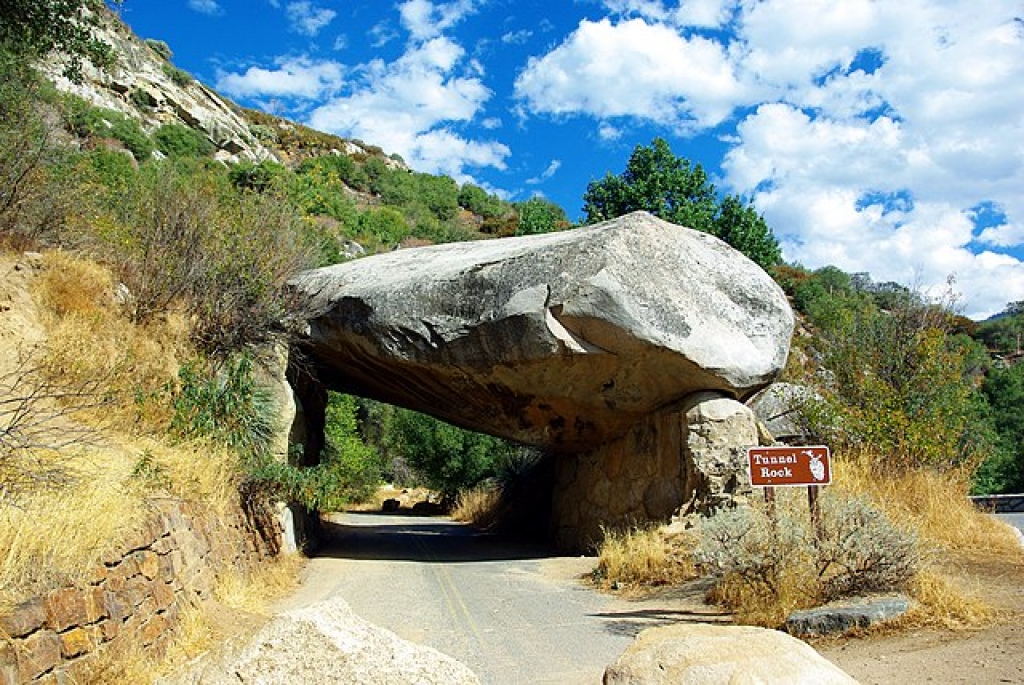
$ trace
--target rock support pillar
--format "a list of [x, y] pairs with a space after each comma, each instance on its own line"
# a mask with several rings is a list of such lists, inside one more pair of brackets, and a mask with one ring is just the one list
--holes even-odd
[[688, 397], [683, 408], [686, 426], [684, 450], [687, 502], [679, 513], [686, 515], [697, 513], [707, 514], [715, 509], [731, 505], [750, 492], [749, 477], [746, 458], [746, 449], [760, 444], [756, 416], [749, 407], [731, 398], [715, 392], [701, 392]]
[[621, 439], [605, 444], [592, 451], [574, 455], [562, 455], [557, 459], [552, 515], [555, 542], [560, 548], [584, 551], [600, 541], [602, 526], [619, 528], [654, 520], [667, 520], [684, 501], [683, 436], [685, 432], [684, 415], [676, 410], [651, 415], [641, 420]]
[[556, 544], [564, 549], [581, 550], [591, 548], [600, 540], [602, 527], [619, 528], [650, 522], [666, 522], [675, 514], [707, 513], [715, 508], [728, 505], [749, 491], [745, 448], [758, 445], [757, 423], [753, 413], [743, 404], [720, 393], [702, 392], [688, 397], [680, 407], [653, 414], [636, 423], [624, 437], [585, 453], [560, 456], [556, 463], [552, 524]]

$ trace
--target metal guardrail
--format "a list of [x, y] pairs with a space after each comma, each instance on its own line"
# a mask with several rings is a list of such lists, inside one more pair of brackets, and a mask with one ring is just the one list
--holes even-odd
[[1011, 513], [1024, 512], [1024, 494], [1007, 494], [1003, 495], [975, 496], [970, 498], [978, 508], [995, 513]]

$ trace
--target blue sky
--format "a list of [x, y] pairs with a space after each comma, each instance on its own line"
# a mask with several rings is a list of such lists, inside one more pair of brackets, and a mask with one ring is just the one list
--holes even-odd
[[415, 169], [474, 182], [515, 201], [543, 194], [578, 219], [587, 182], [622, 170], [633, 148], [662, 135], [677, 154], [705, 165], [721, 190], [749, 196], [781, 241], [786, 259], [813, 269], [828, 264], [941, 294], [952, 276], [965, 314], [983, 318], [1024, 297], [1024, 9], [1018, 0], [991, 0], [981, 3], [928, 0], [574, 0], [565, 1], [461, 0], [125, 0], [120, 15], [141, 37], [163, 39], [173, 48], [175, 63], [237, 101], [399, 153]]

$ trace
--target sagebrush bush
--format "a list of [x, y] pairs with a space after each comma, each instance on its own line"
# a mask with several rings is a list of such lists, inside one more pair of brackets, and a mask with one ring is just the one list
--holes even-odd
[[313, 263], [317, 248], [292, 205], [274, 194], [246, 192], [232, 188], [226, 177], [205, 170], [198, 162], [166, 161], [141, 167], [118, 204], [95, 217], [81, 239], [114, 265], [119, 277], [130, 291], [135, 321], [147, 322], [175, 310], [184, 310], [193, 317], [193, 340], [203, 351], [218, 356], [279, 338], [283, 333], [282, 322], [294, 313], [285, 283], [294, 274]]
[[922, 566], [923, 558], [916, 535], [894, 523], [865, 497], [828, 493], [820, 499], [820, 526], [814, 531], [807, 508], [779, 505], [774, 513], [765, 506], [745, 507], [719, 512], [702, 523], [699, 542], [694, 553], [697, 564], [720, 579], [713, 593], [720, 601], [769, 623], [781, 621], [789, 611], [825, 603], [842, 597], [905, 589]]

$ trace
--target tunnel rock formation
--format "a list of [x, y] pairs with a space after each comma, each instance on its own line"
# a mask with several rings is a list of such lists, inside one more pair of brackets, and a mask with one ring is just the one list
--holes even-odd
[[[786, 363], [794, 315], [782, 291], [759, 266], [713, 236], [668, 223], [641, 211], [598, 225], [557, 233], [400, 250], [302, 273], [290, 283], [306, 316], [303, 351], [309, 374], [324, 387], [378, 399], [429, 414], [459, 426], [544, 448], [559, 455], [559, 462], [615, 453], [614, 459], [653, 459], [657, 466], [626, 469], [652, 481], [632, 486], [635, 500], [614, 510], [658, 518], [694, 494], [694, 467], [686, 445], [686, 400], [700, 393], [742, 402], [772, 381]], [[571, 543], [574, 530], [594, 530], [592, 520], [561, 536]], [[660, 437], [646, 435], [661, 425], [675, 426]], [[656, 449], [631, 450], [627, 446], [639, 441]], [[681, 425], [655, 417], [663, 414], [680, 417]]]

